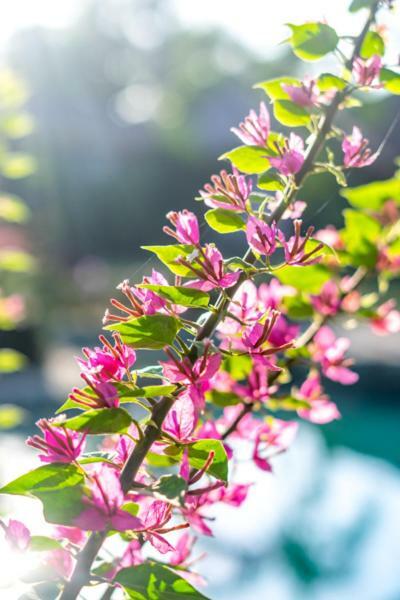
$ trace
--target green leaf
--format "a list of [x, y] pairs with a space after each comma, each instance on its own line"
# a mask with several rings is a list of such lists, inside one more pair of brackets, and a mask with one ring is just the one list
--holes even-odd
[[283, 303], [287, 311], [288, 316], [293, 319], [307, 319], [313, 316], [313, 309], [310, 303], [304, 298], [303, 294], [297, 294], [294, 296], [287, 296], [283, 299]]
[[138, 370], [136, 372], [139, 377], [147, 378], [151, 378], [162, 379], [163, 375], [163, 369], [161, 365], [151, 365]]
[[77, 416], [62, 422], [60, 426], [76, 431], [86, 432], [95, 435], [117, 433], [125, 433], [128, 429], [132, 422], [132, 418], [126, 410], [122, 408], [102, 408], [87, 411]]
[[172, 394], [177, 388], [177, 385], [160, 385], [148, 386], [137, 388], [131, 391], [121, 395], [121, 401], [125, 401], [125, 397], [132, 395], [132, 397], [147, 398], [153, 398], [161, 396], [168, 395]]
[[318, 293], [325, 282], [326, 283], [331, 277], [331, 273], [327, 268], [320, 264], [316, 264], [304, 267], [288, 265], [276, 271], [275, 274], [279, 281], [285, 285], [292, 286], [298, 290], [301, 291], [314, 294]]
[[119, 332], [124, 343], [134, 348], [139, 348], [155, 350], [161, 349], [168, 345], [172, 344], [180, 327], [179, 321], [175, 318], [171, 316], [158, 314], [159, 315], [150, 315], [132, 319], [129, 321], [107, 325], [104, 329]]
[[0, 121], [0, 128], [4, 135], [9, 138], [16, 139], [24, 137], [32, 132], [34, 128], [34, 123], [32, 117], [28, 113], [21, 112], [17, 113], [11, 114], [8, 115]]
[[206, 308], [209, 303], [209, 295], [205, 292], [192, 288], [181, 286], [168, 286], [148, 284], [139, 284], [137, 287], [151, 290], [172, 303], [182, 306], [200, 308]]
[[253, 87], [256, 89], [263, 89], [272, 101], [283, 99], [289, 100], [291, 98], [286, 91], [282, 88], [282, 84], [287, 85], [301, 85], [301, 81], [299, 79], [292, 77], [282, 77], [269, 80], [258, 83]]
[[84, 510], [85, 506], [83, 500], [85, 490], [82, 484], [76, 486], [63, 488], [45, 492], [38, 492], [34, 494], [42, 503], [44, 516], [47, 522], [66, 525], [73, 525], [76, 517]]
[[167, 266], [172, 273], [180, 276], [193, 278], [197, 276], [187, 267], [177, 262], [180, 258], [188, 259], [191, 263], [190, 256], [197, 252], [194, 246], [181, 244], [175, 244], [177, 245], [157, 246], [142, 246], [142, 248], [154, 253], [163, 264]]
[[288, 40], [292, 47], [294, 54], [299, 58], [306, 61], [312, 61], [317, 60], [328, 53], [336, 49], [339, 39], [335, 30], [326, 24], [318, 22], [312, 22], [299, 25], [288, 24], [292, 32], [291, 36]]
[[387, 200], [393, 199], [400, 203], [400, 179], [394, 178], [386, 180], [373, 182], [368, 184], [352, 188], [348, 188], [340, 192], [343, 197], [348, 200], [349, 203], [356, 208], [365, 209], [369, 209], [375, 211], [380, 209]]
[[30, 211], [25, 203], [21, 199], [14, 195], [8, 194], [0, 194], [0, 218], [7, 221], [17, 223], [23, 223], [27, 221], [30, 216]]
[[223, 234], [227, 233], [231, 233], [245, 228], [245, 224], [241, 217], [235, 212], [223, 209], [219, 208], [207, 211], [205, 215], [205, 219], [210, 227], [216, 231]]
[[343, 211], [345, 219], [345, 227], [342, 231], [341, 236], [346, 245], [346, 250], [351, 257], [351, 264], [357, 266], [361, 265], [371, 267], [375, 265], [377, 258], [377, 241], [381, 232], [381, 226], [375, 219], [363, 213], [349, 209]]
[[130, 600], [208, 600], [204, 595], [194, 589], [188, 581], [182, 578], [167, 567], [153, 562], [149, 562], [144, 564], [133, 567], [126, 568], [119, 571], [114, 580], [122, 586], [127, 594]]
[[231, 376], [231, 377], [237, 381], [248, 378], [247, 377], [250, 373], [252, 369], [252, 363], [251, 358], [247, 355], [233, 355], [225, 358], [223, 362], [223, 370], [227, 371]]
[[383, 83], [385, 89], [390, 92], [397, 95], [400, 94], [400, 74], [392, 70], [386, 68], [382, 68], [380, 72], [380, 82]]
[[353, 0], [349, 8], [349, 11], [353, 13], [358, 11], [363, 8], [370, 8], [375, 0]]
[[235, 405], [242, 401], [242, 398], [238, 396], [232, 392], [224, 392], [216, 390], [213, 390], [207, 393], [207, 399], [211, 402], [217, 406], [222, 407], [230, 406]]
[[287, 411], [295, 411], [303, 409], [309, 409], [310, 405], [308, 402], [289, 396], [282, 398], [272, 398], [267, 401], [268, 408], [274, 411], [282, 410]]
[[8, 153], [0, 158], [0, 170], [4, 177], [11, 179], [17, 179], [24, 178], [32, 174], [36, 169], [36, 161], [29, 154], [14, 152], [12, 153]]
[[157, 467], [169, 467], [177, 464], [180, 460], [180, 456], [170, 456], [165, 454], [161, 454], [149, 452], [146, 457], [146, 462], [152, 466]]
[[267, 154], [268, 153], [267, 149], [257, 146], [240, 146], [226, 153], [219, 158], [222, 159], [227, 159], [238, 169], [243, 173], [252, 174], [258, 174], [264, 172], [269, 166]]
[[34, 271], [36, 266], [36, 262], [34, 258], [28, 253], [21, 250], [3, 249], [0, 253], [0, 269], [12, 272], [21, 273], [29, 273]]
[[76, 466], [62, 463], [53, 463], [41, 466], [19, 477], [1, 488], [0, 493], [7, 494], [29, 496], [44, 492], [49, 492], [79, 485], [83, 483], [83, 476]]
[[30, 541], [29, 550], [37, 552], [40, 551], [47, 551], [57, 549], [62, 547], [62, 544], [58, 541], [52, 538], [45, 536], [35, 535], [37, 536], [32, 536]]
[[289, 127], [308, 126], [311, 121], [311, 117], [308, 111], [303, 107], [296, 104], [290, 100], [278, 100], [274, 102], [273, 109], [274, 115], [277, 120], [284, 125]]
[[53, 463], [39, 467], [21, 476], [0, 489], [0, 493], [35, 497], [42, 501], [45, 519], [49, 522], [68, 525], [72, 524], [74, 518], [78, 516], [83, 508], [82, 500], [84, 493], [84, 477], [75, 465], [60, 463]]
[[196, 469], [202, 469], [209, 456], [210, 452], [214, 452], [214, 457], [213, 461], [206, 472], [218, 479], [226, 482], [228, 475], [228, 462], [225, 448], [220, 440], [208, 439], [204, 439], [193, 443], [188, 446], [189, 450], [188, 454], [189, 464]]
[[285, 186], [284, 182], [283, 182], [278, 173], [272, 172], [271, 170], [260, 175], [258, 179], [258, 185], [257, 183], [258, 188], [265, 190], [272, 191], [280, 191], [284, 190]]
[[328, 91], [332, 89], [342, 90], [345, 89], [348, 84], [347, 81], [335, 75], [328, 73], [324, 73], [319, 76], [317, 81], [319, 90], [322, 92]]
[[383, 38], [376, 32], [372, 31], [368, 31], [365, 37], [360, 50], [360, 56], [366, 60], [374, 55], [378, 55], [383, 56], [385, 52], [385, 44]]
[[151, 487], [156, 497], [167, 502], [174, 502], [179, 504], [183, 504], [184, 495], [187, 489], [187, 482], [180, 476], [174, 474], [161, 476], [157, 482]]
[[27, 362], [27, 358], [21, 353], [13, 349], [2, 348], [4, 349], [0, 349], [0, 373], [11, 373], [19, 370], [26, 366]]
[[10, 404], [2, 404], [0, 407], [0, 429], [10, 429], [15, 427], [21, 424], [25, 419], [27, 414], [26, 411], [18, 406]]

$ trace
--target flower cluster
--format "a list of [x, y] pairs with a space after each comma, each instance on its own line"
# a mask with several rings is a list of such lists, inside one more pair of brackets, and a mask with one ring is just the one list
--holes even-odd
[[[361, 212], [359, 202], [346, 209], [344, 229], [305, 227], [300, 218], [308, 203], [296, 197], [304, 178], [322, 170], [335, 173], [341, 182], [348, 168], [369, 166], [376, 158], [357, 126], [349, 137], [332, 125], [336, 109], [346, 107], [346, 101], [357, 87], [369, 90], [382, 87], [382, 58], [374, 56], [366, 60], [356, 55], [346, 62], [346, 80], [333, 74], [291, 83], [286, 79], [260, 83], [274, 105], [274, 115], [283, 125], [308, 126], [311, 134], [306, 140], [293, 131], [283, 134], [273, 131], [268, 107], [262, 102], [258, 113], [253, 110], [233, 131], [244, 145], [225, 155], [233, 164], [212, 177], [200, 193], [200, 199], [209, 209], [204, 220], [221, 235], [235, 233], [247, 250], [243, 258], [225, 258], [216, 244], [203, 242], [198, 215], [188, 210], [168, 212], [164, 232], [169, 240], [163, 245], [145, 247], [159, 258], [161, 266], [135, 285], [126, 280], [117, 287], [121, 297], [111, 298], [112, 309], [106, 311], [99, 347], [84, 348], [78, 362], [83, 384], [72, 391], [56, 419], [41, 419], [37, 424], [43, 434], [30, 437], [26, 443], [39, 451], [41, 467], [2, 488], [4, 493], [28, 493], [41, 499], [54, 531], [43, 560], [45, 570], [61, 589], [61, 600], [77, 598], [84, 583], [100, 581], [110, 585], [109, 592], [128, 581], [151, 581], [166, 574], [162, 589], [185, 589], [193, 599], [202, 577], [192, 570], [195, 535], [213, 535], [213, 507], [220, 503], [239, 508], [251, 492], [252, 480], [237, 481], [234, 466], [242, 459], [264, 472], [273, 472], [275, 457], [291, 447], [301, 420], [321, 425], [340, 418], [340, 410], [324, 388], [357, 383], [358, 375], [349, 356], [350, 342], [331, 327], [333, 317], [368, 323], [378, 335], [400, 332], [400, 315], [393, 301], [363, 292], [363, 280], [368, 277], [388, 283], [400, 270], [398, 195]], [[6, 539], [19, 553], [35, 549], [35, 537], [24, 524], [12, 519], [2, 525]], [[113, 536], [119, 536], [124, 550], [112, 558], [101, 550]], [[137, 351], [163, 353], [144, 368], [137, 368]], [[97, 435], [103, 436], [96, 453], [85, 453], [85, 445]], [[315, 158], [326, 143], [329, 163], [320, 163]], [[342, 144], [343, 155], [335, 165], [334, 140]], [[354, 189], [342, 193], [352, 203]]]

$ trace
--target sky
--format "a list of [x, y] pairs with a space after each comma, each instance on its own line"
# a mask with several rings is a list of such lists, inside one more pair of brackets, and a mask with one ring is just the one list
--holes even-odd
[[[193, 0], [171, 0], [176, 13], [181, 22], [194, 28], [207, 29], [215, 26], [224, 28], [260, 56], [267, 56], [288, 34], [284, 24], [288, 22], [300, 23], [306, 20], [320, 20], [325, 19], [334, 27], [339, 27], [341, 32], [352, 33], [359, 30], [359, 25], [365, 18], [363, 10], [355, 15], [350, 15], [345, 11], [351, 0], [245, 0], [204, 0], [200, 2]], [[13, 0], [10, 4], [3, 1], [3, 7], [0, 11], [0, 45], [6, 43], [15, 31], [31, 26], [41, 25], [49, 27], [68, 27], [83, 9], [90, 0]], [[400, 39], [400, 17], [398, 8], [395, 18], [391, 15], [387, 18], [387, 22]], [[115, 0], [117, 6], [119, 0]]]

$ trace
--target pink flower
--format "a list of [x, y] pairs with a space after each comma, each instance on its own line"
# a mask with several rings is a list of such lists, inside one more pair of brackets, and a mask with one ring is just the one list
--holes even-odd
[[[221, 361], [221, 354], [209, 354], [209, 345], [206, 345], [203, 356], [197, 359], [193, 365], [190, 361], [186, 358], [181, 361], [177, 360], [173, 353], [166, 349], [167, 354], [171, 360], [170, 362], [161, 362], [164, 376], [172, 383], [183, 383], [187, 385], [186, 393], [192, 401], [196, 410], [196, 420], [198, 415], [198, 411], [202, 406], [204, 402], [204, 393], [210, 389], [210, 381], [220, 367]], [[187, 413], [186, 417], [190, 416]]]
[[185, 519], [195, 531], [203, 535], [212, 536], [213, 534], [211, 529], [207, 523], [208, 517], [201, 512], [200, 512], [206, 503], [206, 499], [201, 496], [186, 495], [184, 507], [181, 511], [183, 516]]
[[253, 110], [251, 110], [249, 115], [245, 118], [244, 122], [240, 123], [238, 128], [232, 128], [231, 131], [240, 138], [243, 143], [249, 145], [265, 146], [270, 132], [270, 119], [268, 110], [264, 102], [260, 102], [260, 108], [259, 115]]
[[[254, 418], [250, 412], [240, 419], [235, 430], [232, 434], [232, 437], [247, 440], [254, 441], [264, 425], [262, 421]], [[236, 420], [242, 410], [242, 406], [238, 404], [233, 406], [229, 406], [224, 409], [222, 417], [218, 421], [218, 425], [226, 429], [236, 422]]]
[[400, 312], [394, 309], [396, 303], [394, 300], [390, 300], [379, 306], [376, 312], [376, 316], [371, 319], [371, 327], [375, 334], [380, 335], [392, 334], [400, 332]]
[[78, 432], [67, 429], [61, 426], [56, 426], [57, 420], [51, 420], [41, 419], [36, 424], [41, 430], [43, 434], [43, 438], [38, 435], [28, 438], [26, 442], [29, 446], [39, 449], [43, 453], [39, 455], [39, 459], [45, 463], [57, 462], [62, 463], [70, 463], [76, 461], [80, 456], [84, 449], [86, 434], [82, 434]]
[[186, 285], [192, 287], [208, 292], [216, 288], [230, 288], [237, 282], [240, 276], [240, 272], [226, 272], [224, 266], [223, 257], [220, 251], [212, 244], [208, 244], [202, 249], [201, 254], [196, 256], [193, 261], [195, 265], [182, 258], [180, 262], [189, 268], [199, 279], [189, 281]]
[[104, 344], [102, 348], [97, 347], [93, 349], [85, 348], [82, 351], [87, 360], [76, 358], [83, 372], [88, 377], [95, 382], [108, 382], [112, 380], [122, 380], [127, 371], [132, 367], [136, 360], [136, 354], [134, 350], [123, 343], [119, 337], [115, 335], [115, 344], [113, 347], [103, 335], [100, 338]]
[[[265, 319], [263, 323], [259, 322], [249, 326], [244, 331], [242, 337], [242, 341], [248, 352], [253, 356], [262, 360], [266, 357], [280, 351], [284, 350], [293, 346], [293, 340], [287, 341], [280, 345], [276, 346], [271, 344], [271, 338], [275, 326], [280, 316], [279, 311], [272, 311], [270, 315]], [[276, 366], [272, 364], [267, 360], [265, 363], [270, 369], [279, 370]]]
[[248, 243], [252, 249], [262, 255], [269, 256], [275, 252], [277, 243], [276, 239], [277, 231], [275, 223], [270, 226], [265, 221], [261, 220], [254, 216], [250, 216], [247, 223], [246, 230], [246, 236]]
[[[272, 471], [270, 460], [274, 454], [284, 452], [291, 444], [297, 432], [298, 424], [294, 422], [281, 420], [279, 419], [271, 418], [268, 422], [263, 424], [257, 435], [253, 452], [253, 461], [260, 469], [268, 472]], [[272, 454], [270, 451], [271, 447], [274, 451]]]
[[[133, 318], [137, 318], [146, 315], [152, 315], [157, 313], [170, 314], [168, 313], [178, 314], [184, 312], [188, 308], [170, 304], [163, 298], [153, 291], [148, 289], [137, 286], [131, 286], [128, 280], [123, 280], [117, 287], [124, 295], [128, 301], [129, 305], [125, 305], [119, 300], [115, 298], [110, 299], [111, 305], [123, 313], [123, 315], [114, 314], [107, 310], [103, 319], [103, 323], [127, 321]], [[146, 284], [168, 286], [168, 282], [164, 276], [159, 272], [153, 269], [151, 275], [143, 277], [142, 284]]]
[[118, 390], [110, 383], [94, 383], [84, 374], [82, 374], [82, 377], [86, 382], [91, 390], [87, 391], [86, 389], [73, 388], [72, 393], [69, 394], [69, 399], [85, 407], [94, 409], [99, 408], [117, 408], [119, 404]]
[[172, 408], [169, 412], [163, 424], [163, 430], [171, 435], [181, 442], [184, 442], [189, 440], [196, 426], [198, 419], [198, 412], [189, 394], [183, 393], [176, 399]]
[[220, 171], [220, 175], [212, 175], [211, 180], [212, 184], [205, 184], [204, 190], [200, 190], [200, 194], [203, 199], [205, 204], [213, 208], [221, 208], [238, 212], [243, 212], [247, 210], [246, 203], [252, 191], [252, 181], [239, 173], [237, 169], [233, 167], [233, 173], [229, 174], [224, 170]]
[[80, 529], [76, 527], [60, 526], [62, 525], [54, 527], [54, 536], [56, 539], [67, 540], [73, 544], [81, 547], [86, 540], [86, 534]]
[[13, 519], [9, 519], [8, 525], [6, 525], [1, 521], [0, 524], [3, 528], [5, 532], [5, 538], [8, 543], [12, 549], [20, 551], [24, 551], [29, 547], [31, 539], [31, 535], [29, 529], [21, 521]]
[[316, 424], [324, 424], [340, 418], [340, 414], [335, 403], [330, 401], [327, 395], [323, 394], [323, 392], [318, 373], [313, 374], [311, 373], [303, 383], [296, 395], [298, 399], [306, 401], [310, 404], [310, 408], [301, 409], [297, 411], [300, 417]]
[[379, 271], [387, 271], [393, 274], [398, 274], [400, 270], [400, 254], [392, 254], [388, 248], [383, 248], [379, 250], [377, 263], [376, 266]]
[[344, 385], [351, 385], [358, 381], [359, 376], [348, 368], [352, 363], [351, 359], [345, 359], [345, 354], [350, 345], [350, 341], [346, 338], [336, 338], [334, 333], [328, 326], [322, 326], [315, 336], [313, 344], [311, 348], [314, 360], [321, 363], [323, 373], [327, 377]]
[[382, 61], [380, 55], [372, 55], [369, 59], [365, 60], [359, 57], [354, 60], [352, 73], [354, 80], [358, 85], [365, 86], [380, 87], [379, 77], [382, 66]]
[[48, 552], [47, 552], [43, 560], [44, 566], [51, 570], [51, 572], [55, 574], [57, 578], [68, 579], [71, 575], [74, 568], [75, 561], [72, 556], [70, 552], [63, 548], [59, 548]]
[[171, 518], [172, 515], [171, 506], [163, 501], [156, 500], [148, 507], [143, 518], [143, 529], [145, 532], [144, 536], [151, 544], [155, 548], [161, 553], [164, 554], [175, 549], [161, 534], [165, 532], [165, 526]]
[[278, 148], [280, 156], [276, 157], [269, 157], [270, 164], [278, 170], [282, 175], [287, 176], [293, 175], [299, 172], [301, 169], [305, 160], [304, 155], [304, 144], [302, 138], [291, 132], [289, 139], [285, 141], [285, 144], [283, 148]]
[[142, 546], [138, 540], [132, 540], [126, 548], [119, 564], [120, 569], [138, 565], [143, 563], [144, 561], [142, 554]]
[[125, 501], [125, 496], [121, 487], [118, 472], [113, 468], [107, 465], [96, 466], [96, 465], [90, 475], [90, 489], [91, 493], [89, 497], [84, 497], [83, 501], [87, 506], [75, 520], [74, 525], [84, 530], [103, 531], [107, 528], [113, 529], [119, 531], [124, 531], [128, 529], [135, 530], [139, 530], [143, 529], [143, 524], [139, 519], [121, 508]]
[[241, 484], [232, 483], [228, 487], [222, 486], [208, 493], [208, 499], [214, 502], [222, 502], [231, 506], [240, 507], [246, 499], [248, 495], [249, 488], [251, 487], [251, 484]]
[[333, 249], [338, 250], [343, 249], [344, 245], [339, 233], [335, 227], [329, 224], [325, 229], [321, 229], [316, 232], [314, 237], [328, 246]]
[[308, 229], [305, 236], [301, 238], [301, 229], [302, 221], [297, 219], [294, 222], [295, 235], [286, 240], [284, 235], [279, 229], [278, 234], [279, 239], [283, 246], [286, 264], [291, 265], [306, 266], [318, 263], [322, 256], [314, 256], [324, 247], [322, 242], [312, 245], [311, 250], [309, 245], [314, 229], [311, 225]]
[[309, 78], [305, 78], [303, 82], [298, 85], [281, 84], [282, 89], [287, 93], [292, 101], [296, 104], [303, 107], [312, 107], [318, 104], [319, 91], [314, 80]]
[[368, 140], [364, 138], [359, 128], [358, 127], [354, 127], [351, 135], [344, 137], [342, 144], [342, 149], [344, 153], [344, 157], [343, 161], [346, 168], [361, 168], [372, 164], [376, 160], [378, 153], [372, 154], [370, 148], [368, 148]]
[[175, 566], [180, 565], [184, 565], [187, 561], [188, 557], [189, 558], [196, 540], [196, 539], [187, 532], [184, 532], [181, 536], [175, 546], [175, 550], [171, 554], [169, 558], [169, 564]]
[[237, 394], [246, 399], [247, 402], [266, 402], [270, 395], [271, 390], [268, 384], [268, 380], [269, 370], [268, 366], [261, 361], [255, 360], [253, 363], [252, 369], [246, 381], [246, 385], [241, 385], [237, 384], [234, 386], [234, 390]]
[[341, 303], [340, 292], [337, 284], [332, 280], [330, 280], [324, 284], [319, 294], [310, 296], [311, 303], [316, 312], [322, 315], [327, 316], [335, 315], [339, 310]]
[[263, 283], [259, 286], [258, 291], [259, 302], [263, 308], [263, 312], [265, 312], [269, 309], [273, 310], [279, 308], [283, 298], [288, 297], [295, 296], [296, 292], [295, 288], [281, 284], [278, 279], [272, 278], [267, 285], [267, 283]]
[[200, 239], [199, 226], [197, 218], [194, 213], [193, 213], [185, 209], [183, 211], [177, 212], [172, 211], [166, 214], [168, 219], [176, 229], [174, 232], [170, 227], [163, 227], [164, 232], [178, 240], [180, 243], [198, 246]]

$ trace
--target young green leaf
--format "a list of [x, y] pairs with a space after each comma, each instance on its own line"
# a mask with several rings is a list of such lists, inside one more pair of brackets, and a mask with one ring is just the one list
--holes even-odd
[[312, 22], [299, 25], [288, 24], [292, 32], [291, 36], [288, 40], [292, 47], [294, 54], [299, 58], [306, 61], [312, 61], [317, 60], [323, 56], [336, 49], [339, 39], [335, 30], [328, 25], [320, 22]]
[[300, 86], [302, 82], [298, 79], [293, 77], [282, 77], [268, 80], [258, 83], [253, 87], [256, 89], [263, 89], [272, 101], [283, 99], [289, 100], [290, 98], [289, 94], [283, 89], [282, 85], [296, 85]]
[[186, 266], [179, 263], [180, 258], [188, 259], [196, 251], [194, 246], [191, 245], [177, 244], [176, 245], [156, 246], [142, 246], [143, 249], [153, 252], [164, 265], [167, 266], [170, 271], [175, 274], [184, 277], [189, 277], [194, 278], [195, 274]]
[[290, 100], [278, 100], [274, 102], [273, 109], [274, 115], [277, 120], [284, 125], [290, 127], [308, 126], [311, 121], [311, 116], [305, 108], [296, 104]]
[[267, 155], [268, 152], [266, 148], [255, 146], [240, 146], [226, 153], [219, 158], [222, 159], [227, 159], [238, 169], [244, 173], [251, 174], [258, 174], [264, 172], [269, 166]]
[[47, 551], [57, 549], [62, 547], [62, 544], [58, 541], [52, 538], [45, 536], [37, 535], [31, 537], [29, 546], [29, 550], [37, 552], [43, 551]]
[[378, 55], [383, 56], [385, 52], [385, 44], [383, 38], [377, 32], [373, 31], [368, 31], [365, 37], [360, 50], [360, 56], [365, 59], [371, 58], [374, 55]]
[[323, 284], [327, 282], [331, 277], [330, 270], [319, 264], [317, 264], [305, 267], [288, 265], [276, 271], [275, 275], [282, 284], [295, 287], [297, 290], [315, 294], [319, 292]]
[[360, 209], [379, 210], [388, 199], [393, 199], [400, 205], [400, 178], [389, 179], [370, 183], [356, 187], [341, 190], [341, 195], [353, 206]]
[[353, 0], [349, 8], [349, 11], [353, 13], [358, 11], [363, 8], [370, 8], [375, 0]]
[[238, 396], [232, 392], [224, 392], [216, 390], [212, 390], [207, 393], [207, 399], [213, 404], [220, 407], [223, 407], [235, 405], [242, 401], [242, 398]]
[[179, 321], [171, 316], [158, 314], [156, 315], [147, 315], [124, 322], [116, 323], [112, 323], [103, 329], [119, 332], [124, 343], [134, 348], [157, 350], [172, 344], [180, 327]]
[[171, 475], [164, 475], [160, 477], [158, 481], [154, 483], [151, 489], [158, 498], [167, 502], [174, 502], [179, 504], [183, 504], [183, 500], [187, 487], [187, 482], [180, 476], [173, 474]]
[[345, 227], [342, 231], [341, 236], [346, 245], [346, 250], [350, 257], [350, 262], [355, 266], [362, 266], [372, 267], [375, 265], [377, 257], [377, 243], [381, 230], [380, 224], [376, 220], [369, 216], [360, 212], [348, 209], [343, 212], [345, 219]]
[[41, 466], [19, 477], [1, 488], [0, 493], [7, 494], [28, 496], [37, 494], [43, 492], [49, 492], [79, 485], [83, 483], [83, 475], [75, 465], [60, 463], [53, 463]]
[[257, 183], [258, 188], [269, 191], [284, 191], [285, 185], [281, 179], [278, 173], [276, 173], [269, 171], [260, 175], [258, 181], [258, 185]]
[[75, 417], [73, 417], [61, 423], [60, 425], [69, 429], [77, 431], [86, 432], [93, 435], [97, 435], [117, 433], [125, 433], [128, 429], [132, 422], [132, 418], [126, 410], [122, 408], [102, 408], [87, 411]]
[[209, 301], [209, 295], [205, 292], [192, 288], [181, 286], [168, 286], [148, 284], [139, 284], [137, 287], [151, 290], [163, 298], [173, 303], [181, 306], [199, 308], [207, 308]]
[[322, 73], [318, 78], [317, 82], [319, 90], [322, 92], [328, 91], [332, 89], [342, 90], [345, 89], [349, 82], [335, 75], [328, 73]]
[[167, 567], [158, 563], [148, 562], [147, 563], [133, 567], [122, 569], [115, 575], [114, 581], [122, 586], [129, 599], [134, 600], [208, 600], [204, 595], [197, 591], [192, 586], [187, 580], [182, 578]]
[[382, 68], [380, 72], [380, 81], [383, 85], [386, 90], [396, 95], [400, 94], [400, 74], [392, 70], [386, 68]]
[[205, 219], [211, 228], [218, 232], [223, 234], [235, 232], [245, 228], [245, 224], [243, 220], [239, 215], [232, 211], [227, 210], [218, 208], [219, 209], [215, 209], [207, 211], [205, 215]]
[[201, 469], [209, 458], [210, 452], [214, 452], [214, 458], [207, 470], [208, 473], [216, 478], [226, 482], [228, 475], [228, 463], [225, 448], [220, 440], [208, 439], [203, 439], [193, 443], [188, 446], [189, 449], [188, 456], [190, 466], [196, 469]]

